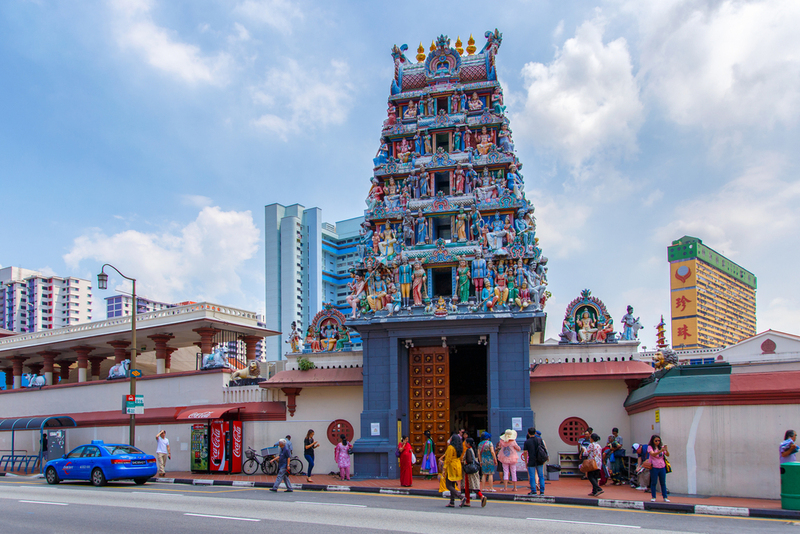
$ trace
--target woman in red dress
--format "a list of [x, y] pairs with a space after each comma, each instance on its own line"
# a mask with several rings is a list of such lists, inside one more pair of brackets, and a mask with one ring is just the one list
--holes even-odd
[[412, 484], [412, 446], [410, 445], [408, 436], [402, 436], [401, 442], [398, 445], [400, 468], [400, 484], [404, 487], [410, 487]]

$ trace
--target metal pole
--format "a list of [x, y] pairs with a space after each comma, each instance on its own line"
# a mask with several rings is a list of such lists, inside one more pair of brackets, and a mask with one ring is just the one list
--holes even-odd
[[[137, 342], [136, 337], [136, 319], [138, 304], [136, 293], [136, 280], [132, 278], [132, 285], [133, 307], [131, 324], [132, 322], [132, 345], [130, 370], [136, 369]], [[135, 412], [130, 415], [129, 441], [131, 446], [135, 447]], [[136, 377], [131, 374], [130, 377], [130, 393], [133, 397], [135, 407], [136, 393]]]

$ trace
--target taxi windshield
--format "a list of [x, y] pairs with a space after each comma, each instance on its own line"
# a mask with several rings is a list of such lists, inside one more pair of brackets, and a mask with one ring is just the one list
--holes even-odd
[[103, 447], [110, 455], [133, 454], [144, 454], [143, 452], [134, 447], [127, 445], [104, 445]]

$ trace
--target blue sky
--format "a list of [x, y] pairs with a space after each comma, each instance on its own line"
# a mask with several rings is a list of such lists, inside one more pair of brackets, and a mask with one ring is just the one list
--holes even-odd
[[103, 261], [137, 277], [139, 292], [158, 301], [207, 300], [254, 310], [264, 310], [263, 206], [274, 202], [322, 207], [325, 219], [332, 222], [361, 214], [392, 75], [391, 46], [408, 43], [411, 58], [420, 42], [427, 48], [439, 33], [466, 41], [471, 33], [481, 48], [485, 30], [499, 28], [504, 36], [497, 60], [529, 200], [534, 200], [541, 244], [550, 261], [549, 335], [556, 335], [566, 304], [589, 287], [619, 321], [629, 303], [642, 318], [644, 344], [652, 347], [659, 315], [669, 316], [667, 244], [687, 233], [758, 275], [758, 331], [770, 328], [798, 333], [800, 300], [794, 266], [798, 259], [798, 119], [800, 115], [800, 6], [797, 2], [665, 1], [446, 3], [236, 1], [202, 2], [123, 0], [106, 2], [0, 2], [0, 161], [6, 230], [0, 263], [93, 279]]

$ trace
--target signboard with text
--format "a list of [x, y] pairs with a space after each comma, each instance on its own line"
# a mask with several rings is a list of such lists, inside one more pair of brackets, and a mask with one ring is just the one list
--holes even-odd
[[122, 400], [122, 413], [128, 415], [139, 415], [144, 414], [144, 395], [136, 395], [134, 399], [134, 395], [123, 395]]

